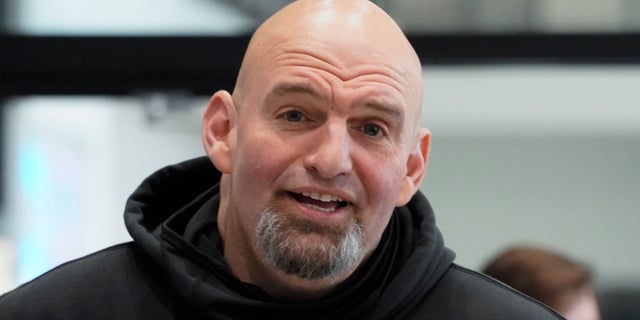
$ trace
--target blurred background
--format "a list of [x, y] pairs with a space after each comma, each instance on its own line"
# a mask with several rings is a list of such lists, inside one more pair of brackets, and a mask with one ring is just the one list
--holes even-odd
[[[533, 244], [553, 249], [588, 264], [595, 271], [595, 285], [602, 303], [603, 319], [636, 319], [640, 309], [640, 44], [640, 0], [383, 0], [375, 2], [397, 19], [416, 48], [424, 66], [424, 110], [422, 122], [433, 134], [429, 167], [422, 188], [431, 201], [447, 245], [456, 251], [458, 263], [478, 270], [496, 253], [514, 244]], [[199, 135], [200, 117], [210, 95], [218, 89], [231, 90], [250, 33], [266, 17], [290, 1], [264, 0], [0, 0], [0, 268], [0, 294], [59, 264], [113, 244], [130, 240], [121, 218], [126, 198], [147, 175], [166, 165], [203, 154]]]

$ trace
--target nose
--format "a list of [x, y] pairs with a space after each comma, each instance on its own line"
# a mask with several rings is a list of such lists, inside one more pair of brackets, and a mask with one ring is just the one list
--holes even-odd
[[311, 151], [304, 157], [304, 164], [307, 169], [313, 172], [323, 179], [330, 179], [347, 173], [352, 170], [352, 164], [350, 151], [351, 145], [351, 140], [347, 130], [346, 125], [337, 123], [326, 123], [318, 132], [315, 136], [309, 149]]

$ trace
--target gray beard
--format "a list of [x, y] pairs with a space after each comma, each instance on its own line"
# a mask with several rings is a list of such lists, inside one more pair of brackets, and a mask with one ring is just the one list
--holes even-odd
[[[334, 230], [295, 216], [286, 216], [268, 208], [261, 215], [256, 229], [258, 244], [265, 254], [268, 262], [278, 269], [289, 275], [294, 275], [305, 280], [315, 280], [328, 279], [334, 277], [340, 273], [355, 267], [363, 256], [364, 235], [361, 227], [357, 222], [352, 223], [344, 230]], [[321, 241], [301, 241], [301, 237], [311, 234], [323, 236]]]

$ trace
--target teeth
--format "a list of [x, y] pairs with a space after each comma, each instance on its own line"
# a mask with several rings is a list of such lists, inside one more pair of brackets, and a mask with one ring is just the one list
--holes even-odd
[[325, 212], [330, 213], [336, 210], [334, 209], [336, 208], [324, 208], [310, 204], [303, 204], [306, 206], [315, 210], [321, 211]]
[[324, 202], [338, 201], [342, 201], [344, 200], [339, 197], [334, 195], [324, 194], [313, 193], [303, 192], [302, 194], [307, 197]]

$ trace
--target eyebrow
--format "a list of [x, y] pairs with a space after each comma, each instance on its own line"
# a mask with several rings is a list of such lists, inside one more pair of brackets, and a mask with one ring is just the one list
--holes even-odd
[[308, 95], [319, 99], [323, 98], [323, 95], [310, 85], [305, 83], [284, 82], [277, 85], [275, 87], [270, 95], [278, 95], [282, 96], [290, 94], [300, 93]]
[[364, 107], [373, 109], [378, 112], [389, 115], [389, 116], [397, 121], [402, 121], [403, 117], [403, 113], [400, 108], [390, 104], [382, 103], [375, 101], [368, 101], [360, 105]]
[[[305, 94], [318, 99], [324, 99], [325, 96], [308, 83], [300, 82], [284, 82], [276, 85], [268, 97], [271, 98], [275, 96], [285, 96], [289, 94], [299, 94], [297, 93]], [[370, 108], [380, 113], [389, 115], [393, 119], [399, 123], [402, 123], [404, 114], [399, 107], [374, 98], [355, 105], [363, 109]]]

